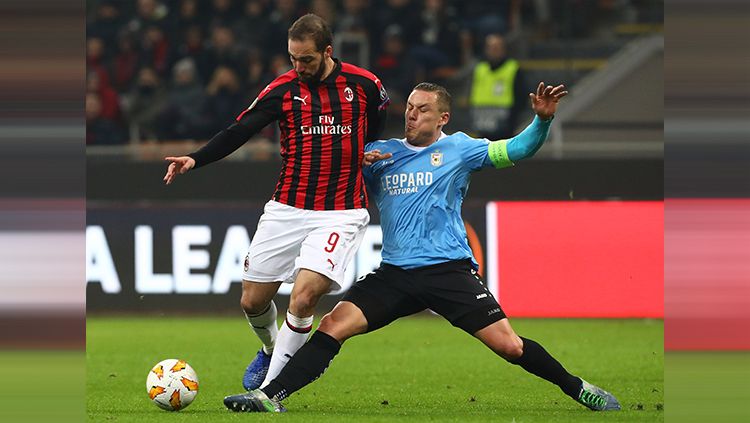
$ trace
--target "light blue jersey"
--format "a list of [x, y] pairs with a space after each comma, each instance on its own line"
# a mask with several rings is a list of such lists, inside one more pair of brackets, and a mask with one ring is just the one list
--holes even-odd
[[382, 262], [408, 269], [469, 258], [477, 265], [468, 244], [467, 237], [461, 214], [461, 207], [469, 186], [471, 173], [486, 167], [500, 167], [513, 166], [513, 161], [534, 155], [548, 134], [549, 121], [543, 122], [536, 118], [520, 135], [511, 139], [494, 142], [484, 139], [475, 139], [459, 131], [449, 136], [444, 134], [434, 143], [426, 147], [414, 147], [404, 139], [392, 139], [366, 144], [365, 151], [379, 150], [383, 153], [392, 153], [392, 157], [364, 167], [363, 174], [379, 210], [383, 235]]
[[366, 151], [377, 149], [384, 153], [392, 153], [393, 157], [377, 162], [362, 171], [380, 212], [383, 238], [382, 262], [405, 268], [415, 268], [460, 259], [473, 258], [461, 215], [461, 206], [470, 182], [470, 173], [486, 166], [492, 166], [488, 152], [489, 141], [485, 139], [474, 139], [461, 132], [448, 136], [443, 135], [438, 141], [427, 147], [414, 147], [401, 138], [369, 143], [366, 147]]

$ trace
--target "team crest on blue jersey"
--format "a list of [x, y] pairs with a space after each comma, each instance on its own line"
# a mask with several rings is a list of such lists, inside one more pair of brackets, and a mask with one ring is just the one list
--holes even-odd
[[430, 160], [432, 165], [435, 166], [440, 166], [443, 162], [443, 153], [442, 153], [438, 151], [431, 153]]

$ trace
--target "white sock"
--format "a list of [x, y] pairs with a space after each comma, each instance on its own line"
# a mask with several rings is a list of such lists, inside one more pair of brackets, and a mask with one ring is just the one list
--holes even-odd
[[263, 344], [263, 349], [267, 355], [272, 355], [278, 334], [277, 317], [277, 309], [273, 300], [272, 300], [265, 312], [258, 315], [252, 316], [246, 313], [246, 317], [251, 327]]
[[286, 320], [282, 325], [278, 335], [274, 352], [272, 356], [267, 376], [261, 386], [264, 387], [280, 373], [282, 369], [291, 358], [305, 343], [312, 328], [313, 320], [313, 316], [302, 318], [295, 316], [289, 312], [287, 312]]

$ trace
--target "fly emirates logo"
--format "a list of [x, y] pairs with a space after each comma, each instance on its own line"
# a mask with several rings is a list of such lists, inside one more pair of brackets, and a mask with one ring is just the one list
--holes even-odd
[[301, 130], [304, 135], [347, 135], [352, 133], [352, 129], [351, 125], [334, 124], [335, 122], [334, 116], [326, 115], [320, 115], [318, 118], [318, 125], [309, 126], [305, 125], [301, 125]]
[[417, 193], [420, 187], [432, 185], [433, 179], [433, 173], [428, 171], [429, 172], [421, 172], [399, 173], [382, 176], [382, 185], [389, 195], [400, 195], [404, 194]]

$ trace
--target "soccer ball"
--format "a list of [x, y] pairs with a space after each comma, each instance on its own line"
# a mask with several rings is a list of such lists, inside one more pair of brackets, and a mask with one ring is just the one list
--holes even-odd
[[149, 397], [155, 405], [165, 410], [172, 411], [177, 411], [186, 407], [193, 401], [198, 393], [198, 389], [199, 383], [197, 375], [193, 368], [183, 360], [175, 359], [166, 359], [158, 363], [152, 368], [148, 374], [146, 384], [146, 389]]

